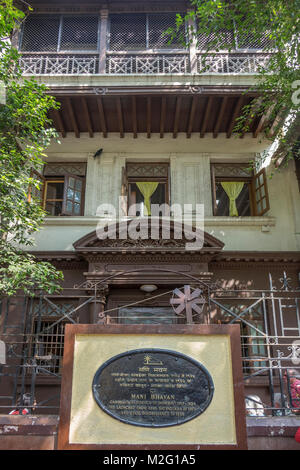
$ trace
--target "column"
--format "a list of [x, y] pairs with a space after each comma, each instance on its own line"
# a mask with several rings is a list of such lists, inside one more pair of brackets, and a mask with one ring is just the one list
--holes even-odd
[[101, 9], [100, 12], [101, 21], [100, 38], [100, 45], [99, 66], [99, 73], [104, 74], [106, 70], [106, 52], [107, 48], [108, 28], [108, 9]]

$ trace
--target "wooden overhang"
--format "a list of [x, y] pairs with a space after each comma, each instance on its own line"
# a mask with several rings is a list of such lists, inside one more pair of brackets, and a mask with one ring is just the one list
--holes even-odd
[[[217, 86], [172, 86], [140, 87], [103, 87], [59, 88], [50, 90], [51, 94], [55, 96], [61, 105], [59, 110], [51, 111], [50, 116], [58, 132], [64, 137], [71, 134], [79, 138], [82, 133], [87, 133], [92, 138], [97, 133], [101, 133], [105, 139], [111, 134], [119, 134], [121, 139], [126, 135], [130, 135], [135, 138], [142, 134], [150, 138], [154, 133], [162, 138], [166, 135], [171, 135], [174, 139], [180, 134], [184, 134], [188, 138], [195, 134], [202, 138], [209, 134], [216, 138], [221, 134], [225, 134], [228, 139], [233, 135], [237, 119], [242, 115], [243, 107], [251, 104], [257, 95], [253, 92], [248, 94], [244, 88], [232, 86], [225, 87]], [[249, 132], [256, 139], [266, 127], [273, 128], [268, 115], [257, 115], [249, 125]]]

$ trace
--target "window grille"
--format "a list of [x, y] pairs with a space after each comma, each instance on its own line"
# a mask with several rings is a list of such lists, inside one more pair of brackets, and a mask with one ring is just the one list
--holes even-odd
[[33, 15], [28, 17], [24, 24], [20, 50], [24, 52], [28, 51], [33, 52], [41, 51], [50, 52], [56, 52], [58, 48], [58, 43], [60, 24], [60, 15]]
[[97, 49], [98, 37], [98, 18], [89, 16], [75, 17], [63, 17], [62, 32], [60, 47], [60, 50], [93, 51]]
[[153, 49], [184, 49], [183, 43], [185, 30], [183, 26], [174, 39], [170, 41], [171, 36], [165, 32], [170, 28], [175, 28], [176, 14], [169, 13], [167, 14], [127, 14], [123, 15], [117, 14], [111, 15], [110, 19], [109, 50], [114, 51], [138, 50]]
[[[54, 303], [42, 302], [34, 302], [32, 312], [33, 316], [32, 323], [31, 343], [29, 352], [28, 364], [35, 367], [37, 375], [60, 375], [61, 371], [64, 346], [64, 333], [65, 325], [70, 321], [63, 315], [70, 314], [74, 309], [76, 304], [73, 302], [58, 302]], [[31, 373], [31, 367], [29, 367], [28, 372]]]
[[75, 51], [82, 52], [97, 51], [99, 48], [99, 41], [100, 19], [98, 16], [92, 16], [84, 15], [80, 16], [56, 15], [30, 15], [24, 24], [20, 48], [21, 52], [37, 52], [42, 51], [46, 52]]
[[170, 35], [165, 32], [170, 28], [174, 28], [176, 23], [176, 14], [161, 14], [160, 15], [154, 14], [148, 15], [149, 44], [149, 48], [154, 49], [169, 49], [167, 48], [176, 49], [183, 49], [184, 45], [185, 35], [184, 37], [185, 30], [184, 26], [180, 28], [176, 36], [173, 40], [170, 40]]
[[135, 50], [142, 50], [146, 48], [146, 15], [142, 14], [138, 14], [132, 15], [133, 14], [117, 15], [117, 14], [110, 17], [109, 49], [114, 51]]
[[199, 33], [197, 39], [197, 49], [206, 51], [207, 50], [227, 50], [230, 45], [233, 49], [234, 43], [234, 35], [233, 31], [223, 29], [218, 32], [211, 32], [206, 34], [202, 33]]
[[237, 48], [240, 49], [270, 49], [274, 48], [274, 41], [270, 40], [268, 37], [268, 33], [263, 34], [260, 32], [256, 34], [254, 32], [250, 34], [244, 33], [246, 34], [239, 33], [237, 36]]
[[261, 31], [257, 32], [254, 31], [250, 33], [249, 31], [243, 33], [242, 31], [237, 32], [236, 28], [232, 25], [232, 29], [221, 29], [217, 31], [211, 31], [207, 33], [198, 33], [197, 38], [197, 46], [198, 50], [229, 50], [227, 49], [237, 50], [247, 49], [254, 50], [271, 49], [275, 43], [268, 38], [268, 31], [264, 35]]
[[63, 321], [58, 323], [54, 323], [53, 320], [47, 321], [43, 320], [40, 325], [41, 333], [37, 332], [38, 321], [34, 321], [34, 326], [33, 337], [35, 338], [35, 342], [32, 346], [32, 355], [35, 359], [38, 373], [44, 375], [53, 375], [51, 374], [60, 375], [61, 373], [64, 345], [64, 330], [66, 322]]

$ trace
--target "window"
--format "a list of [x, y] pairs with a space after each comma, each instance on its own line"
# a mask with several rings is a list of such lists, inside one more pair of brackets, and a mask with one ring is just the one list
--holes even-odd
[[97, 51], [99, 48], [99, 37], [100, 19], [98, 16], [84, 15], [79, 16], [71, 15], [30, 15], [24, 24], [20, 47], [20, 50], [24, 52], [32, 52], [43, 51], [48, 52], [71, 51]]
[[[32, 322], [30, 334], [29, 355], [29, 363], [35, 366], [37, 374], [50, 376], [61, 374], [64, 345], [64, 333], [65, 325], [70, 322], [66, 315], [71, 313], [77, 305], [77, 301], [65, 301], [56, 300], [55, 304], [43, 301], [41, 305], [39, 301], [34, 301], [32, 308]], [[31, 368], [29, 368], [29, 373], [31, 372]]]
[[172, 307], [140, 307], [121, 307], [119, 310], [119, 323], [124, 324], [172, 324], [177, 323], [176, 315]]
[[242, 164], [213, 164], [211, 168], [212, 180], [213, 202], [213, 212], [215, 216], [262, 216], [270, 209], [267, 186], [266, 174], [264, 169], [256, 174], [249, 170], [247, 166]]
[[68, 215], [79, 216], [83, 215], [84, 189], [85, 177], [85, 164], [46, 164], [43, 176], [33, 169], [32, 176], [40, 182], [40, 189], [29, 189], [28, 199], [30, 203], [32, 197], [39, 199], [44, 210], [51, 216], [61, 216]]
[[127, 163], [126, 168], [123, 168], [122, 177], [122, 195], [127, 196], [128, 200], [128, 211], [129, 215], [137, 215], [141, 216], [152, 215], [158, 215], [151, 212], [151, 205], [156, 204], [156, 205], [169, 204], [170, 202], [169, 191], [169, 165], [166, 163]]
[[245, 31], [241, 30], [241, 27], [239, 33], [233, 23], [231, 29], [228, 25], [227, 28], [220, 28], [215, 25], [214, 29], [210, 23], [207, 31], [198, 31], [197, 38], [197, 46], [198, 50], [213, 50], [217, 51], [224, 50], [224, 51], [229, 50], [244, 51], [245, 49], [249, 51], [255, 51], [265, 49], [267, 50], [274, 49], [274, 41], [270, 40], [270, 31], [262, 32], [249, 29]]
[[183, 43], [184, 27], [179, 30], [177, 37], [170, 41], [170, 35], [164, 33], [170, 28], [174, 28], [176, 19], [176, 13], [167, 13], [163, 14], [115, 14], [110, 16], [109, 50], [114, 51], [120, 51], [154, 49], [184, 49]]

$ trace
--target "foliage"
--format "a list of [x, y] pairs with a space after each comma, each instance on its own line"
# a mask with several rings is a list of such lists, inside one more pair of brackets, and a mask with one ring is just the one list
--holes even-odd
[[33, 197], [29, 203], [27, 196], [29, 187], [38, 192], [40, 183], [32, 176], [31, 168], [37, 168], [41, 165], [45, 150], [56, 134], [47, 115], [49, 110], [58, 106], [53, 97], [47, 94], [46, 87], [33, 80], [20, 80], [21, 72], [18, 63], [18, 53], [10, 41], [13, 28], [17, 27], [26, 15], [13, 5], [13, 0], [5, 0], [0, 2], [0, 58], [0, 82], [5, 88], [5, 99], [0, 106], [0, 250], [1, 254], [0, 277], [0, 295], [12, 295], [19, 290], [23, 290], [25, 294], [32, 294], [35, 289], [45, 290], [52, 293], [59, 288], [59, 282], [62, 278], [62, 274], [49, 263], [39, 261], [32, 255], [24, 251], [34, 243], [32, 236], [41, 227], [45, 213], [41, 208], [39, 200]]
[[[258, 115], [267, 115], [271, 123], [275, 119], [274, 134], [279, 139], [281, 148], [286, 154], [290, 152], [300, 133], [299, 111], [300, 95], [299, 58], [300, 0], [190, 0], [191, 8], [186, 16], [177, 15], [177, 26], [168, 32], [173, 36], [177, 34], [184, 21], [189, 24], [189, 41], [197, 41], [205, 57], [221, 50], [234, 51], [237, 47], [241, 49], [251, 42], [269, 56], [268, 64], [260, 67], [255, 84], [252, 90], [258, 91], [260, 98], [255, 100], [251, 106], [244, 107], [242, 117], [238, 120], [235, 130], [241, 133], [247, 131], [253, 119]], [[291, 124], [288, 134], [282, 133], [282, 125], [288, 114]], [[270, 128], [265, 127], [264, 132], [266, 136], [270, 138]]]

